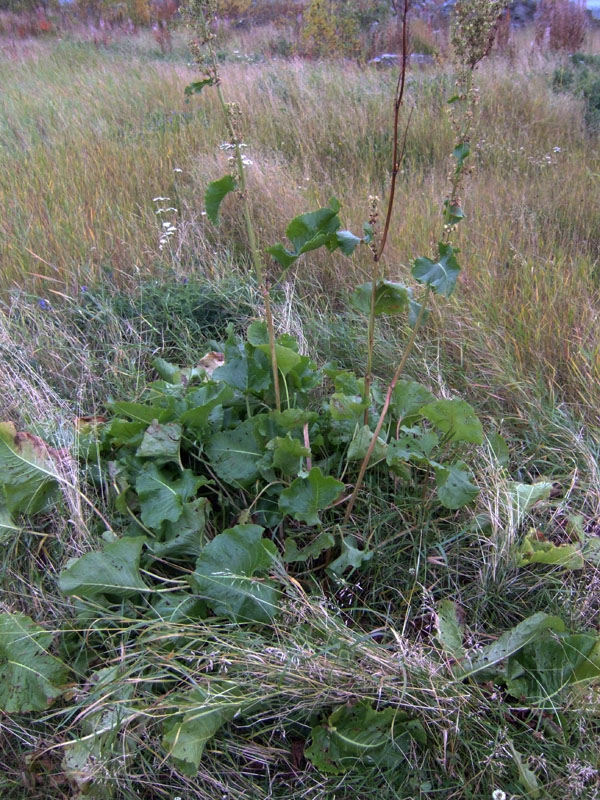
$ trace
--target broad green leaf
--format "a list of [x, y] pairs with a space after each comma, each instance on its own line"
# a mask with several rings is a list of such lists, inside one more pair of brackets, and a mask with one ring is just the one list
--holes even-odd
[[38, 437], [26, 432], [18, 432], [12, 422], [0, 423], [0, 498], [3, 490], [8, 512], [33, 514], [46, 508], [58, 494], [59, 475], [57, 467], [57, 455], [53, 454], [48, 446]]
[[184, 504], [182, 514], [176, 522], [167, 521], [163, 522], [157, 539], [148, 541], [148, 551], [158, 558], [165, 558], [177, 560], [187, 560], [191, 557], [196, 558], [200, 553], [204, 545], [204, 533], [210, 506], [207, 498], [200, 498]]
[[538, 563], [558, 566], [574, 570], [584, 568], [584, 559], [579, 544], [566, 544], [556, 545], [549, 541], [540, 533], [533, 528], [525, 537], [517, 552], [517, 566], [524, 566], [534, 563]]
[[[135, 684], [125, 680], [122, 670], [117, 667], [109, 667], [98, 670], [86, 679], [86, 707], [78, 717], [80, 738], [68, 741], [63, 750], [62, 770], [73, 786], [77, 787], [82, 792], [76, 796], [93, 800], [108, 800], [112, 794], [102, 779], [110, 768], [110, 763], [114, 758], [114, 748], [115, 740], [130, 715], [131, 701], [135, 691]], [[136, 744], [132, 736], [119, 736], [119, 750], [123, 757], [131, 756]]]
[[340, 248], [345, 255], [350, 255], [361, 240], [348, 231], [339, 231], [341, 223], [337, 215], [340, 209], [340, 204], [334, 197], [329, 200], [329, 206], [298, 216], [291, 221], [286, 230], [286, 236], [291, 242], [294, 249], [287, 249], [281, 242], [266, 249], [280, 264], [284, 270], [289, 268], [301, 255], [319, 248], [325, 246], [331, 251]]
[[426, 405], [421, 408], [421, 414], [446, 435], [450, 442], [468, 442], [476, 444], [481, 444], [483, 440], [483, 429], [480, 421], [473, 409], [467, 402], [461, 399], [454, 399], [450, 400], [442, 399]]
[[508, 467], [510, 456], [509, 448], [504, 438], [500, 434], [492, 433], [487, 437], [489, 444], [499, 466], [504, 467]]
[[539, 612], [527, 618], [510, 630], [505, 632], [493, 643], [481, 649], [468, 667], [468, 674], [472, 675], [488, 669], [502, 662], [531, 642], [550, 630], [560, 633], [565, 631], [565, 623], [558, 617], [550, 615], [543, 612]]
[[283, 474], [297, 476], [302, 466], [303, 459], [310, 458], [312, 452], [297, 439], [293, 439], [289, 434], [285, 437], [276, 437], [267, 443], [267, 449], [273, 451], [273, 467], [280, 470]]
[[9, 511], [5, 506], [1, 497], [0, 498], [0, 545], [21, 531], [21, 528], [15, 524]]
[[279, 508], [281, 512], [309, 525], [320, 525], [320, 520], [318, 512], [326, 509], [340, 497], [345, 485], [331, 476], [324, 476], [319, 467], [313, 467], [306, 478], [295, 478], [290, 487], [282, 491], [279, 501]]
[[392, 392], [390, 407], [393, 414], [399, 420], [416, 415], [422, 407], [434, 401], [434, 395], [423, 385], [414, 381], [399, 380], [394, 388]]
[[349, 567], [352, 573], [355, 569], [360, 569], [365, 562], [370, 561], [374, 553], [365, 549], [359, 550], [357, 539], [352, 535], [342, 537], [342, 547], [341, 554], [328, 566], [328, 572], [341, 578]]
[[347, 230], [346, 230], [336, 232], [336, 239], [337, 245], [343, 254], [347, 256], [351, 256], [356, 248], [362, 240]]
[[340, 222], [337, 214], [340, 209], [339, 203], [335, 200], [330, 207], [325, 207], [313, 212], [309, 212], [298, 216], [291, 221], [286, 229], [286, 236], [292, 242], [294, 249], [297, 253], [306, 252], [303, 248], [312, 243], [316, 238], [325, 234], [333, 234], [340, 228]]
[[[207, 382], [189, 394], [186, 399], [190, 404], [190, 408], [181, 415], [180, 419], [182, 423], [193, 430], [202, 432], [209, 426], [211, 413], [219, 406], [231, 403], [235, 396], [234, 389], [229, 385], [221, 383]], [[218, 369], [225, 369], [224, 366]]]
[[472, 474], [466, 464], [461, 460], [452, 465], [435, 465], [437, 492], [440, 501], [444, 507], [454, 510], [462, 507], [473, 501], [478, 495], [480, 490], [472, 481]]
[[457, 608], [455, 603], [448, 599], [443, 599], [436, 606], [437, 638], [445, 651], [454, 659], [459, 660], [463, 658], [465, 654], [463, 643], [463, 630], [458, 618]]
[[137, 447], [141, 444], [145, 432], [148, 426], [147, 421], [127, 421], [116, 418], [106, 425], [106, 435], [110, 443], [118, 447], [122, 445]]
[[270, 540], [261, 538], [263, 530], [260, 526], [247, 524], [235, 526], [216, 536], [204, 549], [198, 559], [195, 571], [191, 579], [195, 589], [217, 615], [222, 615], [238, 622], [255, 622], [268, 624], [279, 611], [279, 591], [273, 581], [264, 577], [276, 557], [276, 547]]
[[337, 392], [331, 395], [329, 406], [332, 420], [349, 420], [358, 422], [364, 417], [364, 413], [368, 406], [368, 403], [363, 401], [362, 395], [348, 395]]
[[540, 636], [526, 645], [508, 659], [504, 677], [508, 692], [514, 697], [552, 710], [559, 702], [561, 692], [577, 679], [577, 670], [584, 669], [587, 680], [600, 676], [600, 668], [591, 661], [590, 657], [593, 653], [599, 641], [597, 635], [583, 634], [563, 634], [553, 635], [547, 634]]
[[169, 383], [176, 385], [181, 383], [182, 371], [179, 367], [161, 358], [157, 358], [152, 361], [153, 366], [161, 378]]
[[507, 742], [516, 765], [519, 777], [519, 781], [526, 791], [527, 796], [535, 800], [541, 796], [541, 791], [535, 773], [528, 767], [521, 754], [515, 748], [511, 740], [509, 738]]
[[[367, 425], [363, 425], [357, 432], [355, 436], [352, 440], [348, 449], [347, 457], [349, 461], [363, 460], [365, 457], [374, 437], [373, 433]], [[386, 458], [387, 448], [387, 444], [382, 438], [378, 437], [373, 450], [370, 460], [370, 465]]]
[[469, 142], [463, 142], [456, 146], [453, 151], [453, 155], [457, 160], [457, 171], [461, 170], [467, 157], [469, 157], [471, 150]]
[[[411, 295], [410, 289], [399, 283], [395, 283], [385, 280], [379, 280], [376, 285], [375, 308], [375, 315], [388, 314], [392, 315], [402, 313], [408, 309]], [[356, 309], [366, 315], [370, 314], [372, 295], [372, 282], [368, 282], [356, 288], [350, 298], [350, 304]]]
[[264, 456], [265, 448], [264, 441], [257, 431], [257, 423], [256, 418], [248, 418], [234, 429], [217, 433], [208, 439], [205, 449], [212, 466], [218, 476], [228, 484], [236, 486], [247, 486], [259, 478], [260, 474], [258, 463]]
[[67, 669], [62, 663], [48, 652], [53, 640], [53, 634], [37, 625], [31, 618], [21, 613], [2, 613], [0, 617], [0, 709], [8, 714], [35, 711], [43, 711], [58, 697], [62, 694], [62, 687], [66, 683]]
[[183, 513], [184, 504], [194, 498], [199, 488], [207, 483], [207, 479], [197, 476], [189, 469], [184, 470], [178, 478], [174, 478], [167, 470], [160, 470], [153, 462], [144, 465], [137, 477], [135, 487], [140, 501], [142, 522], [150, 528], [157, 528], [165, 521], [177, 522]]
[[[256, 348], [270, 357], [271, 353], [269, 341], [268, 329], [265, 323], [261, 321], [256, 321], [249, 326], [247, 334], [249, 343]], [[276, 342], [275, 345], [275, 353], [278, 368], [284, 376], [300, 363], [301, 357], [296, 350]]]
[[386, 459], [389, 466], [397, 466], [399, 461], [410, 462], [408, 461], [423, 462], [428, 461], [432, 451], [439, 443], [439, 437], [432, 431], [425, 431], [419, 427], [409, 428], [402, 426], [400, 430], [402, 434], [399, 438], [389, 442]]
[[149, 613], [151, 617], [167, 622], [174, 623], [180, 623], [191, 622], [206, 618], [207, 614], [207, 608], [205, 602], [189, 592], [173, 592], [156, 594], [153, 600], [151, 609]]
[[179, 464], [180, 454], [179, 456], [182, 431], [182, 426], [178, 423], [169, 423], [162, 425], [155, 420], [146, 430], [141, 444], [137, 450], [136, 455], [139, 457], [152, 458], [154, 463], [162, 465], [171, 461]]
[[444, 220], [447, 225], [454, 226], [461, 222], [465, 217], [463, 209], [458, 205], [450, 203], [449, 199], [444, 200]]
[[59, 588], [64, 595], [74, 595], [84, 598], [95, 598], [101, 595], [107, 595], [124, 598], [151, 591], [143, 581], [139, 570], [142, 547], [146, 541], [145, 537], [125, 537], [106, 544], [101, 552], [91, 552], [73, 561], [59, 575]]
[[194, 94], [198, 94], [207, 86], [213, 85], [215, 80], [211, 77], [200, 80], [193, 82], [187, 85], [184, 90], [184, 94], [188, 98]]
[[357, 378], [354, 372], [336, 368], [337, 367], [329, 365], [323, 368], [324, 374], [333, 381], [335, 392], [345, 395], [356, 396], [362, 396], [364, 393], [364, 378]]
[[506, 498], [507, 500], [507, 510], [508, 524], [514, 528], [518, 528], [523, 522], [528, 511], [539, 501], [548, 498], [553, 486], [551, 482], [542, 481], [532, 484], [510, 483]]
[[221, 204], [226, 195], [234, 191], [237, 187], [234, 179], [231, 175], [227, 175], [222, 178], [208, 184], [205, 194], [205, 204], [207, 216], [216, 226], [219, 221], [219, 213]]
[[241, 699], [234, 693], [207, 691], [200, 687], [196, 687], [180, 698], [179, 712], [185, 712], [182, 718], [179, 713], [174, 719], [168, 719], [164, 726], [164, 735], [162, 743], [169, 756], [183, 773], [192, 777], [197, 774], [205, 745], [225, 723], [233, 719], [243, 706]]
[[139, 422], [144, 422], [148, 425], [156, 420], [160, 423], [164, 423], [172, 421], [175, 416], [175, 412], [170, 408], [162, 408], [135, 402], [123, 401], [109, 402], [109, 407], [117, 414], [123, 415]]
[[420, 283], [428, 285], [435, 293], [449, 297], [453, 292], [461, 268], [455, 256], [456, 250], [449, 244], [439, 241], [438, 246], [439, 256], [437, 262], [425, 257], [416, 258], [412, 270], [412, 276]]
[[311, 734], [312, 742], [305, 755], [317, 769], [325, 773], [338, 774], [359, 766], [398, 766], [405, 761], [412, 742], [426, 744], [426, 734], [420, 722], [393, 708], [387, 708], [380, 711], [375, 711], [367, 700], [351, 705], [340, 706], [330, 715], [326, 723], [313, 728]]
[[303, 548], [299, 549], [294, 539], [288, 537], [285, 541], [285, 546], [284, 563], [304, 563], [310, 558], [318, 558], [322, 552], [333, 547], [335, 543], [335, 538], [331, 533], [324, 531], [316, 537], [316, 538]]
[[423, 310], [422, 304], [411, 298], [409, 302], [408, 325], [414, 329], [420, 316], [423, 324], [429, 318], [429, 310]]

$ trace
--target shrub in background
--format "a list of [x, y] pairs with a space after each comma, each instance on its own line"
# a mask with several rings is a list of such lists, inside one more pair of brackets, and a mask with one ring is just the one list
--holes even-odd
[[565, 50], [573, 52], [580, 48], [583, 43], [587, 31], [588, 23], [585, 0], [542, 0], [539, 5], [535, 20], [536, 31], [535, 36], [537, 44], [541, 47], [546, 45], [553, 51]]

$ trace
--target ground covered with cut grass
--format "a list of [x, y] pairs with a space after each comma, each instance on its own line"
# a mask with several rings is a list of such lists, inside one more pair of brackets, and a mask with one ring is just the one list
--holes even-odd
[[[207, 351], [223, 349], [228, 324], [239, 337], [265, 310], [249, 266], [247, 234], [234, 198], [225, 199], [218, 229], [204, 216], [204, 187], [228, 169], [216, 99], [206, 92], [186, 103], [183, 89], [194, 78], [182, 36], [166, 58], [143, 36], [99, 48], [68, 39], [3, 48], [0, 117], [0, 260], [2, 264], [0, 418], [39, 438], [27, 440], [47, 468], [26, 500], [48, 493], [35, 515], [24, 515], [12, 456], [26, 452], [9, 427], [2, 428], [3, 481], [0, 670], [8, 695], [0, 725], [2, 797], [15, 798], [459, 798], [600, 797], [600, 716], [593, 674], [598, 664], [600, 529], [599, 149], [581, 96], [552, 90], [556, 61], [524, 49], [513, 63], [497, 55], [481, 67], [478, 142], [463, 203], [467, 219], [457, 234], [463, 271], [451, 300], [435, 302], [403, 375], [439, 400], [464, 397], [482, 420], [485, 436], [442, 441], [439, 461], [451, 454], [468, 462], [478, 496], [458, 509], [439, 502], [439, 472], [384, 459], [370, 468], [350, 521], [329, 504], [318, 507], [318, 526], [303, 506], [282, 520], [263, 502], [277, 483], [290, 495], [307, 442], [298, 428], [254, 432], [280, 459], [249, 481], [228, 474], [217, 445], [236, 422], [270, 415], [273, 401], [257, 338], [245, 352], [261, 382], [247, 390], [222, 378], [220, 401], [186, 399], [203, 381], [164, 366], [195, 367]], [[242, 109], [251, 205], [262, 247], [281, 241], [290, 218], [339, 197], [343, 227], [358, 232], [369, 213], [369, 196], [387, 191], [394, 74], [340, 62], [264, 61], [243, 38], [223, 46], [222, 88]], [[407, 104], [413, 108], [385, 269], [390, 280], [409, 282], [412, 259], [430, 252], [438, 232], [454, 141], [446, 107], [454, 81], [448, 66], [410, 73]], [[370, 279], [367, 248], [361, 255], [312, 252], [272, 291], [276, 326], [316, 363], [364, 374], [366, 321], [347, 304], [356, 283]], [[150, 508], [143, 484], [153, 457], [162, 476], [179, 468], [207, 480], [195, 501], [207, 521], [194, 529], [212, 556], [231, 528], [261, 525], [274, 561], [253, 550], [251, 604], [232, 610], [206, 586], [206, 551], [173, 550], [171, 521]], [[332, 392], [347, 409], [360, 393], [346, 373], [314, 373], [290, 355], [289, 382], [309, 427], [313, 461], [351, 491], [358, 465], [346, 456], [358, 439], [342, 414], [330, 424]], [[378, 322], [374, 362], [380, 398], [411, 329], [401, 322]], [[13, 670], [35, 656], [44, 680], [36, 709], [14, 699], [26, 678]], [[398, 430], [435, 422], [423, 403], [396, 413]], [[178, 439], [177, 456], [145, 437], [154, 417]], [[310, 548], [318, 535], [326, 545], [293, 562], [289, 547]], [[204, 403], [213, 431], [188, 413]], [[134, 570], [120, 583], [106, 576], [115, 565]], [[96, 416], [114, 427], [93, 441]], [[104, 592], [80, 571], [91, 563]], [[288, 437], [297, 472], [289, 469]]]

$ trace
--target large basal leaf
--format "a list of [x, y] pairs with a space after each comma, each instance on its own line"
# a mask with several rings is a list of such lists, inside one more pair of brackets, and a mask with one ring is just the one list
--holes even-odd
[[322, 552], [333, 547], [335, 543], [335, 538], [330, 532], [324, 531], [304, 547], [299, 549], [294, 539], [288, 537], [285, 541], [284, 563], [304, 563], [310, 558], [318, 558]]
[[459, 660], [463, 658], [465, 654], [463, 643], [463, 628], [459, 621], [457, 607], [455, 603], [448, 599], [443, 599], [437, 604], [436, 611], [436, 635], [438, 640], [445, 651], [454, 659]]
[[329, 717], [326, 724], [320, 725], [312, 729], [312, 745], [304, 752], [306, 756], [319, 771], [331, 774], [339, 774], [359, 766], [378, 766], [393, 767], [405, 761], [413, 741], [422, 744], [426, 744], [426, 734], [420, 722], [393, 708], [387, 708], [381, 711], [374, 710], [368, 701], [361, 701], [355, 705], [338, 707]]
[[118, 737], [119, 752], [122, 757], [130, 756], [138, 742], [131, 736], [118, 736], [131, 713], [131, 701], [135, 692], [135, 683], [124, 680], [123, 672], [120, 666], [111, 666], [97, 671], [86, 679], [87, 698], [86, 706], [78, 717], [80, 738], [68, 741], [63, 750], [62, 770], [72, 785], [77, 787], [81, 793], [77, 798], [89, 798], [93, 800], [108, 800], [114, 796], [103, 780], [115, 756], [114, 749], [115, 741]]
[[341, 578], [349, 567], [352, 573], [356, 569], [360, 569], [363, 564], [371, 560], [373, 552], [366, 549], [359, 549], [356, 537], [350, 535], [342, 537], [342, 546], [340, 555], [329, 565], [328, 572], [340, 578]]
[[104, 545], [102, 552], [91, 552], [77, 559], [61, 572], [59, 578], [59, 588], [64, 595], [74, 595], [84, 598], [93, 598], [103, 595], [123, 598], [151, 592], [142, 579], [139, 569], [141, 551], [146, 540], [145, 537], [125, 537]]
[[449, 297], [454, 289], [461, 268], [457, 261], [453, 247], [449, 243], [438, 242], [439, 259], [435, 262], [425, 257], [417, 258], [412, 269], [412, 276], [419, 282], [427, 285], [437, 294], [445, 295]]
[[[375, 316], [379, 316], [384, 314], [393, 315], [401, 313], [408, 309], [411, 292], [409, 288], [399, 283], [395, 283], [385, 280], [380, 280], [376, 282], [375, 301]], [[350, 304], [357, 310], [368, 316], [370, 315], [372, 296], [372, 282], [368, 282], [356, 288], [350, 298]]]
[[175, 522], [182, 516], [184, 504], [194, 498], [199, 488], [208, 481], [204, 478], [196, 476], [190, 469], [184, 470], [178, 478], [174, 478], [168, 471], [159, 469], [154, 463], [146, 463], [137, 478], [135, 487], [140, 501], [142, 522], [147, 526], [154, 529], [160, 527], [163, 522], [168, 521]]
[[269, 623], [279, 610], [279, 592], [274, 582], [264, 577], [271, 567], [277, 552], [275, 545], [270, 540], [262, 538], [263, 528], [250, 524], [236, 526], [216, 536], [204, 549], [198, 559], [195, 571], [191, 579], [194, 588], [216, 614], [225, 616], [235, 621]]
[[417, 426], [410, 428], [402, 426], [400, 430], [401, 435], [396, 439], [389, 442], [386, 457], [387, 462], [390, 467], [398, 466], [403, 462], [408, 462], [412, 461], [417, 463], [428, 462], [432, 451], [439, 443], [439, 438], [434, 431], [425, 431]]
[[[349, 446], [347, 455], [348, 461], [364, 460], [374, 437], [374, 434], [368, 426], [364, 424], [356, 433]], [[387, 444], [382, 438], [378, 437], [375, 443], [370, 457], [369, 466], [373, 465], [377, 462], [386, 458], [387, 448]]]
[[57, 494], [58, 484], [60, 478], [57, 467], [57, 458], [40, 438], [25, 432], [18, 432], [12, 422], [0, 423], [0, 486], [4, 493], [8, 512], [33, 514], [46, 508]]
[[514, 482], [510, 483], [506, 495], [506, 509], [509, 525], [514, 528], [520, 527], [530, 509], [539, 501], [548, 498], [553, 487], [551, 482], [543, 481], [532, 484], [527, 484]]
[[160, 423], [164, 423], [172, 421], [175, 416], [174, 410], [170, 408], [164, 408], [128, 401], [118, 401], [109, 403], [111, 410], [118, 414], [128, 417], [137, 422], [144, 422], [148, 425], [152, 423], [156, 420]]
[[33, 711], [44, 711], [56, 698], [60, 696], [67, 677], [67, 668], [48, 652], [53, 639], [53, 634], [43, 629], [27, 616], [21, 613], [2, 613], [0, 617], [0, 710], [10, 713], [21, 713]]
[[164, 464], [172, 461], [179, 464], [180, 455], [179, 457], [182, 426], [178, 423], [174, 423], [161, 424], [155, 421], [146, 429], [141, 443], [137, 450], [136, 455], [139, 457], [152, 458], [155, 464]]
[[281, 512], [309, 525], [320, 525], [319, 512], [331, 506], [342, 495], [344, 484], [331, 476], [324, 476], [319, 467], [313, 467], [306, 478], [296, 478], [288, 488], [282, 491], [279, 501], [279, 508]]
[[5, 506], [1, 497], [0, 498], [0, 545], [21, 531], [21, 528], [17, 525], [15, 523], [9, 511]]
[[548, 540], [537, 530], [533, 529], [526, 535], [517, 552], [517, 566], [525, 566], [533, 563], [537, 563], [561, 567], [574, 570], [584, 568], [584, 558], [579, 544], [564, 544], [556, 545]]
[[194, 431], [204, 431], [209, 425], [211, 413], [218, 407], [229, 403], [235, 398], [235, 392], [231, 386], [221, 383], [209, 382], [191, 392], [186, 398], [191, 407], [180, 416], [181, 422]]
[[165, 521], [162, 525], [157, 539], [148, 541], [148, 549], [154, 556], [179, 561], [198, 557], [204, 545], [204, 533], [210, 506], [209, 501], [205, 498], [199, 498], [191, 502], [184, 504], [182, 514], [176, 522]]
[[255, 417], [245, 420], [234, 429], [216, 433], [206, 443], [205, 450], [213, 468], [218, 476], [227, 483], [236, 486], [247, 486], [259, 478], [260, 474], [258, 462], [263, 458], [265, 451], [264, 441], [257, 431], [257, 421]]
[[525, 646], [512, 656], [508, 661], [505, 672], [505, 680], [507, 689], [512, 696], [532, 704], [553, 710], [559, 702], [562, 691], [578, 679], [578, 671], [584, 669], [587, 681], [600, 676], [600, 666], [594, 663], [590, 657], [597, 646], [599, 640], [596, 635], [584, 634], [559, 634], [554, 636], [546, 634]]
[[207, 216], [216, 226], [219, 221], [219, 213], [221, 204], [225, 196], [236, 189], [236, 183], [234, 179], [231, 175], [227, 175], [220, 179], [212, 182], [207, 187], [205, 194], [205, 204]]
[[435, 399], [432, 393], [424, 386], [418, 382], [399, 380], [394, 388], [392, 392], [390, 407], [393, 415], [400, 420], [416, 415], [422, 407], [433, 402]]
[[494, 673], [493, 668], [533, 641], [549, 631], [560, 633], [565, 632], [565, 623], [558, 617], [550, 615], [543, 612], [539, 612], [527, 618], [510, 630], [505, 632], [494, 642], [482, 648], [468, 666], [465, 673], [472, 675], [490, 670]]
[[[285, 376], [300, 363], [301, 357], [298, 352], [294, 349], [277, 342], [275, 344], [275, 353], [278, 370]], [[247, 334], [249, 343], [254, 347], [269, 357], [271, 353], [268, 330], [266, 324], [261, 321], [256, 321], [249, 326]]]
[[183, 717], [179, 714], [165, 722], [164, 729], [163, 746], [169, 756], [183, 773], [190, 776], [197, 774], [206, 744], [224, 724], [234, 718], [244, 705], [237, 693], [224, 690], [220, 695], [216, 690], [218, 686], [212, 688], [210, 693], [199, 686], [179, 698], [178, 711], [184, 712]]
[[297, 476], [301, 469], [304, 458], [310, 458], [311, 454], [311, 450], [303, 445], [300, 440], [292, 438], [290, 434], [285, 437], [276, 437], [269, 441], [267, 445], [267, 449], [273, 452], [273, 467], [281, 471], [284, 475]]
[[476, 415], [474, 409], [465, 401], [461, 399], [442, 399], [426, 405], [421, 408], [421, 414], [446, 435], [449, 441], [456, 442], [468, 442], [476, 444], [481, 444], [483, 440], [483, 429], [480, 421]]
[[446, 508], [454, 510], [462, 507], [473, 501], [479, 495], [479, 489], [472, 481], [472, 474], [463, 460], [451, 465], [435, 465], [435, 469], [437, 492], [441, 504]]

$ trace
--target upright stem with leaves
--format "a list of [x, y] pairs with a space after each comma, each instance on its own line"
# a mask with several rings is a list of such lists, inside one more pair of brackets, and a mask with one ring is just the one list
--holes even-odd
[[[450, 177], [450, 189], [443, 208], [444, 227], [438, 246], [438, 261], [423, 257], [415, 259], [412, 271], [413, 278], [426, 287], [411, 333], [401, 358], [387, 389], [383, 407], [359, 471], [355, 485], [347, 504], [344, 517], [345, 523], [349, 520], [390, 406], [393, 392], [415, 343], [417, 334], [426, 316], [428, 304], [432, 293], [450, 296], [454, 288], [460, 269], [451, 240], [458, 223], [464, 219], [460, 196], [466, 172], [465, 161], [470, 155], [474, 111], [478, 98], [477, 90], [473, 82], [473, 73], [476, 66], [490, 52], [499, 20], [510, 0], [458, 0], [452, 26], [452, 42], [459, 65], [457, 84], [458, 92], [449, 102], [458, 104], [462, 111], [454, 113], [452, 121], [456, 132], [456, 145], [452, 153], [457, 163]], [[405, 131], [402, 149], [398, 151], [398, 119], [404, 91], [406, 68], [406, 43], [408, 2], [405, 0], [403, 24], [403, 57], [394, 110], [394, 131], [393, 170], [385, 224], [380, 246], [375, 252], [375, 263], [380, 259], [387, 240], [392, 215], [397, 173], [404, 153], [407, 127]], [[369, 352], [367, 370], [365, 400], [370, 401], [372, 354], [378, 285], [378, 276], [374, 270], [372, 286], [368, 339]]]
[[215, 86], [233, 153], [231, 160], [235, 174], [216, 182], [217, 185], [230, 177], [231, 182], [223, 185], [213, 221], [217, 218], [220, 202], [228, 191], [236, 190], [241, 201], [253, 268], [263, 298], [268, 333], [276, 408], [281, 411], [281, 400], [274, 328], [270, 295], [263, 259], [257, 241], [248, 194], [244, 159], [242, 149], [242, 139], [239, 128], [241, 112], [236, 104], [227, 102], [223, 92], [219, 72], [219, 65], [214, 45], [215, 36], [211, 29], [210, 22], [215, 18], [216, 8], [214, 0], [191, 0], [185, 11], [188, 23], [196, 35], [191, 44], [192, 53], [203, 74], [202, 80], [189, 86], [186, 90], [187, 94], [199, 92], [206, 86]]

